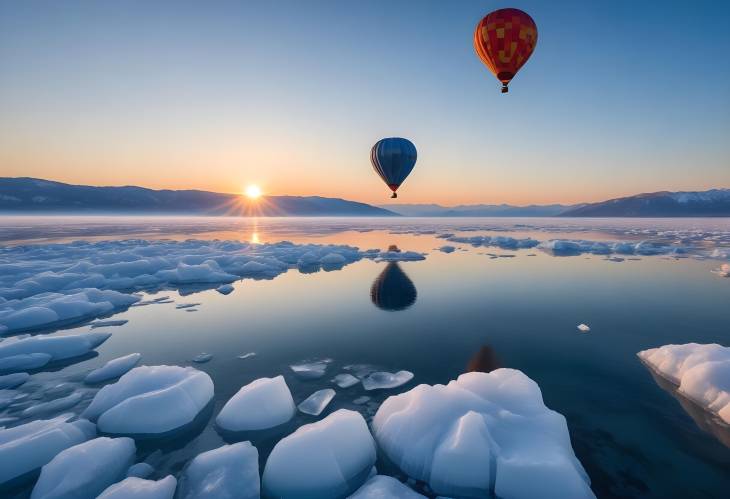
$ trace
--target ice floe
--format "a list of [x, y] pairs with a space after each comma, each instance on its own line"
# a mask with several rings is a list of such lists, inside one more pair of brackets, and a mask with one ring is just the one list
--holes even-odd
[[60, 397], [49, 401], [40, 403], [29, 407], [22, 411], [22, 415], [25, 417], [35, 417], [44, 414], [56, 413], [57, 414], [75, 406], [84, 399], [85, 392], [81, 391], [76, 391], [64, 397]]
[[171, 475], [157, 481], [133, 477], [126, 478], [120, 482], [110, 486], [99, 495], [96, 499], [172, 499], [175, 493], [177, 481], [172, 475]]
[[258, 460], [258, 450], [248, 442], [240, 442], [235, 444], [223, 446], [197, 455], [187, 466], [182, 474], [177, 495], [178, 499], [258, 499], [260, 495], [260, 484]]
[[43, 353], [31, 353], [27, 354], [21, 354], [4, 357], [0, 357], [0, 372], [12, 372], [32, 370], [42, 367], [48, 363], [52, 358], [51, 354]]
[[375, 261], [394, 262], [410, 261], [414, 261], [425, 260], [426, 256], [422, 253], [411, 251], [397, 251], [393, 250], [391, 251], [386, 251], [377, 253], [374, 257]]
[[319, 379], [325, 375], [327, 367], [332, 361], [331, 359], [323, 359], [321, 360], [306, 361], [299, 363], [290, 365], [290, 369], [294, 372], [294, 374], [303, 379]]
[[84, 417], [97, 421], [98, 429], [104, 433], [143, 436], [156, 436], [177, 430], [193, 422], [213, 398], [214, 392], [213, 382], [208, 374], [190, 367], [166, 366], [138, 366], [122, 376], [116, 383], [105, 386], [97, 392], [92, 402], [83, 413]]
[[193, 362], [198, 363], [206, 363], [212, 359], [213, 355], [212, 354], [203, 352], [195, 356], [192, 360]]
[[371, 478], [359, 489], [348, 498], [351, 499], [427, 499], [422, 495], [417, 493], [396, 479], [392, 477], [384, 475], [376, 475]]
[[119, 438], [98, 437], [66, 449], [62, 451], [43, 467], [32, 492], [31, 499], [94, 499], [111, 485], [123, 478], [135, 455], [136, 448], [133, 440], [125, 437]]
[[239, 360], [240, 359], [246, 359], [254, 357], [257, 355], [255, 352], [249, 352], [244, 354], [238, 355]]
[[95, 321], [89, 324], [92, 329], [104, 327], [117, 327], [125, 325], [129, 320], [109, 320], [103, 321], [99, 321]]
[[404, 385], [413, 379], [414, 374], [408, 371], [402, 370], [395, 373], [380, 371], [372, 373], [362, 379], [362, 383], [365, 390], [390, 389]]
[[64, 415], [53, 419], [45, 420], [37, 420], [8, 429], [0, 429], [0, 486], [17, 483], [37, 471], [61, 451], [93, 438], [96, 434], [95, 425], [86, 420], [68, 421], [71, 415]]
[[666, 345], [661, 347], [645, 350], [638, 353], [639, 358], [659, 374], [678, 386], [678, 392], [687, 397], [699, 405], [716, 415], [726, 423], [730, 424], [730, 348], [715, 344], [702, 344], [690, 343], [681, 345]]
[[221, 429], [232, 432], [238, 432], [268, 429], [285, 423], [291, 419], [296, 410], [292, 395], [282, 375], [272, 378], [260, 378], [242, 387], [222, 408], [216, 419], [216, 423]]
[[357, 384], [361, 381], [358, 378], [348, 373], [342, 373], [335, 376], [332, 380], [335, 384], [341, 388], [348, 388]]
[[55, 362], [85, 355], [89, 353], [108, 339], [112, 334], [104, 332], [93, 332], [89, 333], [69, 334], [52, 334], [22, 337], [12, 337], [0, 342], [0, 359], [21, 355], [38, 354], [46, 354], [51, 356], [51, 361]]
[[321, 414], [335, 396], [336, 392], [332, 389], [323, 389], [315, 392], [302, 402], [298, 406], [299, 411], [309, 415], [318, 416]]
[[455, 246], [445, 245], [439, 248], [439, 252], [440, 251], [444, 253], [451, 253], [455, 251]]
[[29, 373], [11, 373], [13, 374], [0, 375], [0, 389], [14, 388], [19, 386], [27, 382], [30, 377]]
[[133, 353], [109, 361], [102, 366], [92, 371], [85, 377], [84, 381], [89, 384], [101, 383], [121, 376], [136, 366], [141, 358], [141, 353]]
[[394, 464], [411, 477], [428, 483], [433, 491], [444, 496], [471, 497], [491, 496], [518, 498], [593, 498], [588, 478], [572, 450], [566, 422], [563, 416], [545, 407], [539, 387], [519, 370], [498, 369], [489, 373], [474, 372], [462, 375], [447, 385], [420, 385], [405, 393], [389, 397], [380, 407], [373, 420], [372, 427], [380, 447]]
[[[5, 333], [48, 328], [96, 318], [130, 306], [141, 299], [137, 296], [110, 290], [103, 290], [91, 288], [78, 289], [68, 294], [53, 292], [46, 292], [40, 284], [37, 293], [24, 289], [0, 289], [0, 295], [5, 297], [6, 301], [0, 303], [0, 321], [6, 328]], [[25, 297], [14, 299], [15, 295]]]
[[142, 463], [137, 463], [131, 466], [130, 467], [127, 472], [127, 477], [146, 478], [150, 476], [154, 473], [155, 469], [153, 466], [145, 462], [140, 462]]
[[302, 426], [290, 435], [279, 441], [273, 449], [266, 463], [263, 475], [262, 484], [265, 496], [277, 497], [338, 498], [352, 493], [360, 487], [367, 479], [376, 459], [376, 449], [364, 418], [357, 412], [342, 409], [335, 412], [318, 422]]
[[577, 329], [582, 332], [588, 332], [592, 329], [589, 326], [583, 323], [582, 323], [577, 326]]
[[451, 236], [446, 240], [453, 242], [469, 244], [475, 247], [497, 247], [503, 249], [526, 249], [535, 247], [541, 244], [537, 240], [530, 238], [519, 239], [507, 236]]
[[220, 286], [216, 288], [217, 289], [215, 290], [224, 295], [227, 295], [234, 291], [234, 289], [233, 285], [229, 284], [224, 284]]

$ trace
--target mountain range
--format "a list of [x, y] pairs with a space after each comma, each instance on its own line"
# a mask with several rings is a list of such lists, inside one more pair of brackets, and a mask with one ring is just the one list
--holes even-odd
[[713, 189], [705, 191], [670, 192], [666, 191], [646, 193], [599, 202], [570, 205], [555, 204], [522, 206], [478, 204], [447, 207], [435, 204], [390, 204], [378, 206], [336, 198], [313, 196], [266, 196], [254, 202], [240, 195], [194, 190], [155, 190], [135, 186], [103, 187], [77, 185], [26, 177], [0, 177], [0, 213], [64, 214], [69, 213], [144, 214], [178, 214], [256, 216], [397, 216], [434, 217], [647, 217], [730, 217], [730, 189]]
[[32, 178], [7, 178], [0, 178], [0, 212], [25, 213], [51, 213], [56, 214], [77, 213], [134, 214], [179, 214], [255, 216], [397, 216], [392, 211], [366, 204], [336, 198], [287, 196], [265, 196], [256, 201], [252, 201], [240, 195], [219, 193], [197, 190], [154, 190], [135, 186], [103, 187], [77, 185]]

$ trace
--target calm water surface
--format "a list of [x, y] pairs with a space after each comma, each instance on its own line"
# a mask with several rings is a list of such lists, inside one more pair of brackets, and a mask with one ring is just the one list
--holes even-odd
[[[730, 486], [730, 448], [698, 425], [669, 390], [662, 388], [636, 357], [637, 351], [670, 343], [730, 343], [730, 281], [713, 273], [717, 260], [652, 256], [615, 262], [596, 255], [557, 257], [538, 249], [509, 251], [444, 242], [433, 234], [417, 234], [402, 228], [415, 226], [423, 232], [458, 232], [466, 227], [470, 233], [530, 236], [540, 240], [558, 237], [605, 240], [642, 238], [626, 228], [635, 226], [655, 231], [682, 228], [730, 232], [727, 220], [662, 221], [446, 220], [308, 220], [210, 221], [194, 219], [55, 220], [13, 218], [0, 221], [0, 237], [8, 244], [110, 238], [207, 238], [352, 244], [362, 249], [392, 246], [429, 253], [425, 261], [389, 264], [363, 260], [337, 271], [302, 274], [294, 269], [272, 280], [244, 280], [234, 283], [235, 291], [226, 297], [211, 289], [183, 296], [176, 290], [164, 290], [148, 297], [170, 296], [175, 303], [134, 307], [113, 317], [130, 321], [125, 326], [106, 329], [114, 335], [98, 349], [98, 356], [37, 377], [44, 381], [73, 381], [112, 358], [139, 351], [144, 364], [192, 365], [209, 373], [215, 382], [215, 407], [194, 431], [171, 442], [141, 447], [140, 458], [148, 457], [157, 464], [156, 477], [179, 472], [191, 457], [225, 442], [212, 425], [212, 417], [241, 386], [261, 376], [284, 375], [297, 403], [318, 389], [334, 386], [328, 380], [350, 364], [371, 364], [390, 371], [405, 369], [415, 373], [414, 382], [393, 391], [366, 392], [359, 386], [339, 390], [323, 416], [342, 407], [358, 410], [370, 419], [383, 398], [421, 383], [446, 383], [476, 364], [483, 368], [508, 367], [522, 370], [540, 385], [546, 404], [566, 416], [574, 449], [589, 474], [598, 497], [726, 497]], [[312, 381], [299, 381], [287, 367], [298, 360], [332, 358], [327, 377]], [[294, 422], [278, 432], [249, 436], [261, 453], [261, 465], [275, 442], [301, 424], [320, 419], [298, 414]], [[202, 352], [214, 354], [210, 363], [193, 364], [190, 359]], [[177, 303], [199, 303], [194, 312], [174, 308]], [[365, 394], [374, 396], [369, 404], [356, 405], [351, 401]], [[449, 255], [435, 249], [447, 243], [458, 248]], [[578, 323], [590, 324], [590, 333], [579, 333]], [[257, 356], [243, 360], [236, 356], [253, 351]], [[85, 332], [89, 325], [70, 329]], [[470, 232], [478, 224], [485, 230]]]

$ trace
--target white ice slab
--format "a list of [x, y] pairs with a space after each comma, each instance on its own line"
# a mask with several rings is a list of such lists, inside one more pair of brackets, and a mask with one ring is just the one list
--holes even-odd
[[475, 372], [462, 375], [447, 385], [420, 385], [403, 394], [390, 397], [381, 405], [372, 422], [374, 434], [386, 456], [410, 477], [427, 482], [436, 494], [454, 497], [483, 497], [495, 494], [499, 497], [564, 499], [593, 497], [588, 478], [572, 450], [565, 418], [544, 406], [539, 387], [519, 370], [498, 369], [489, 373]]
[[359, 413], [342, 409], [335, 412], [318, 422], [302, 426], [293, 433], [278, 442], [268, 458], [263, 475], [262, 483], [264, 494], [273, 497], [339, 498], [352, 493], [366, 481], [376, 458], [375, 446], [365, 421]]
[[260, 378], [242, 387], [225, 405], [216, 418], [216, 425], [225, 430], [235, 432], [260, 430], [274, 427], [285, 423], [291, 419], [296, 411], [292, 395], [282, 375], [272, 378]]
[[668, 345], [639, 352], [638, 357], [660, 374], [678, 386], [678, 391], [709, 411], [717, 415], [726, 423], [730, 424], [730, 348], [715, 344], [702, 344], [691, 343], [680, 345]]
[[299, 377], [303, 379], [319, 379], [325, 375], [328, 364], [331, 363], [331, 359], [323, 359], [321, 360], [317, 360], [301, 362], [299, 363], [290, 365], [290, 369]]
[[92, 371], [85, 377], [84, 381], [87, 383], [92, 384], [104, 382], [121, 376], [136, 366], [141, 358], [141, 353], [133, 353], [109, 361], [103, 366]]
[[322, 389], [314, 393], [298, 405], [298, 410], [304, 413], [315, 416], [319, 416], [329, 404], [336, 394], [335, 390], [331, 389]]
[[32, 492], [31, 499], [90, 499], [95, 498], [111, 485], [123, 478], [134, 457], [136, 450], [134, 442], [131, 438], [114, 438], [100, 437], [63, 450], [44, 466]]
[[258, 460], [258, 450], [248, 442], [240, 442], [235, 444], [223, 446], [197, 455], [188, 465], [181, 476], [177, 499], [260, 499], [260, 484]]
[[192, 422], [213, 398], [214, 388], [211, 378], [205, 373], [190, 367], [166, 366], [138, 366], [122, 376], [116, 383], [105, 386], [98, 391], [92, 402], [83, 414], [88, 418], [96, 421], [101, 431], [113, 434], [142, 435], [158, 435], [176, 430]]
[[43, 353], [29, 353], [27, 354], [21, 354], [4, 357], [0, 357], [0, 372], [16, 372], [37, 369], [47, 364], [52, 358], [51, 354]]
[[417, 493], [393, 477], [382, 475], [376, 475], [371, 478], [359, 489], [348, 498], [351, 499], [426, 499], [426, 497]]
[[103, 343], [110, 337], [112, 333], [100, 332], [93, 332], [89, 333], [71, 334], [66, 335], [56, 334], [51, 334], [6, 339], [0, 343], [0, 359], [18, 355], [23, 355], [37, 353], [47, 354], [51, 356], [51, 361], [63, 360], [87, 354]]
[[166, 477], [157, 481], [133, 477], [126, 478], [120, 482], [112, 485], [102, 492], [97, 499], [173, 499], [177, 485], [177, 481], [171, 474]]
[[343, 373], [335, 376], [332, 381], [341, 388], [348, 388], [353, 386], [359, 383], [360, 381], [358, 378], [348, 373]]
[[361, 381], [365, 390], [386, 389], [392, 389], [404, 385], [413, 379], [414, 375], [408, 371], [402, 370], [395, 373], [385, 372], [384, 371], [374, 372], [370, 374]]

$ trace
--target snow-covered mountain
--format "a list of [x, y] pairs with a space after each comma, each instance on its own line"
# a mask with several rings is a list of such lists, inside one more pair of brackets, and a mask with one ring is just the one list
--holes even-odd
[[561, 216], [584, 217], [724, 217], [730, 216], [730, 189], [712, 189], [705, 191], [670, 192], [665, 191], [652, 193], [647, 193], [595, 203], [588, 204], [565, 211]]

